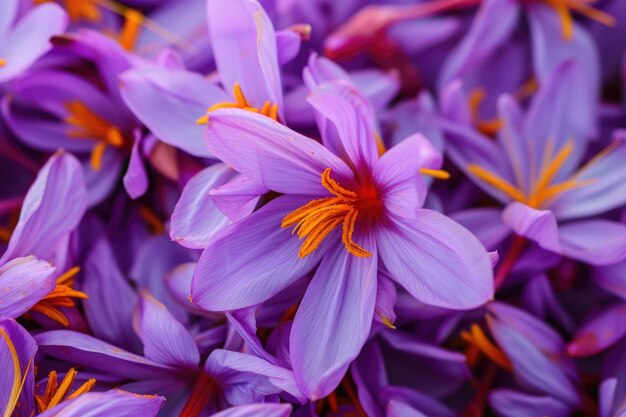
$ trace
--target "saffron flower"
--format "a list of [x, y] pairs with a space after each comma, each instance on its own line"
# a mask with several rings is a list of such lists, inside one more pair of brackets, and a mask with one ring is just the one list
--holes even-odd
[[353, 87], [339, 82], [322, 85], [308, 98], [318, 112], [336, 126], [342, 146], [341, 156], [335, 155], [318, 143], [295, 132], [267, 117], [249, 112], [225, 109], [208, 114], [206, 141], [210, 151], [239, 172], [280, 195], [247, 217], [225, 228], [205, 249], [198, 263], [192, 286], [192, 301], [206, 310], [232, 310], [261, 303], [318, 267], [296, 314], [290, 340], [290, 357], [300, 388], [311, 399], [321, 398], [334, 389], [368, 337], [374, 314], [379, 283], [379, 271], [385, 271], [415, 297], [426, 303], [456, 309], [467, 309], [479, 306], [491, 298], [493, 290], [491, 266], [487, 252], [471, 233], [445, 216], [421, 207], [426, 195], [426, 188], [420, 170], [437, 170], [442, 158], [422, 135], [414, 135], [379, 157], [373, 127], [373, 116], [364, 98]]

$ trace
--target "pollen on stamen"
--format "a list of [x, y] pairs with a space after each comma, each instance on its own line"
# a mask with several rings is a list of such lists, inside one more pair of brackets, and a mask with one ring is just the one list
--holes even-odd
[[438, 169], [420, 168], [419, 172], [424, 175], [430, 176], [437, 179], [446, 180], [450, 178], [450, 173], [444, 170]]
[[372, 254], [353, 241], [353, 235], [359, 213], [358, 207], [363, 204], [370, 205], [368, 201], [360, 201], [357, 193], [343, 187], [336, 181], [330, 177], [330, 168], [326, 168], [321, 175], [323, 186], [335, 197], [330, 197], [313, 200], [288, 214], [283, 219], [281, 227], [285, 228], [295, 226], [291, 233], [297, 233], [299, 238], [305, 239], [298, 254], [299, 258], [303, 258], [314, 252], [328, 235], [338, 226], [342, 224], [341, 240], [348, 252], [357, 257], [368, 257]]

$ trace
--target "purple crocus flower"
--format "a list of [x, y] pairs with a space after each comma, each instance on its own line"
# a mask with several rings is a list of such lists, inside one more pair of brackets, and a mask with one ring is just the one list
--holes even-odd
[[27, 2], [20, 0], [4, 0], [0, 6], [0, 85], [20, 75], [51, 48], [50, 38], [54, 35], [63, 33], [67, 25], [67, 17], [61, 8], [53, 4], [45, 4], [25, 10]]
[[158, 392], [166, 396], [168, 402], [164, 411], [166, 416], [196, 417], [210, 411], [216, 411], [225, 399], [229, 404], [240, 405], [261, 401], [285, 390], [293, 397], [302, 400], [302, 395], [298, 389], [292, 372], [255, 356], [228, 350], [214, 349], [203, 364], [201, 358], [200, 343], [207, 344], [207, 337], [212, 339], [211, 347], [215, 348], [222, 331], [209, 331], [206, 335], [195, 337], [158, 301], [144, 290], [139, 297], [134, 313], [133, 327], [143, 346], [143, 356], [138, 355], [88, 335], [68, 330], [48, 331], [35, 336], [42, 351], [49, 355], [79, 364], [113, 377], [125, 389], [140, 393]]
[[[584, 89], [572, 89], [571, 85], [584, 84], [586, 79], [583, 71], [575, 61], [568, 61], [556, 68], [534, 98], [525, 114], [511, 96], [505, 95], [500, 98], [498, 105], [503, 125], [496, 142], [468, 127], [468, 119], [459, 111], [452, 112], [458, 123], [442, 123], [448, 139], [447, 149], [450, 156], [475, 184], [506, 206], [502, 213], [504, 223], [516, 234], [537, 243], [541, 248], [595, 265], [606, 265], [623, 260], [626, 255], [626, 226], [609, 220], [588, 218], [604, 213], [625, 203], [626, 195], [623, 190], [625, 171], [620, 167], [626, 151], [623, 141], [618, 139], [591, 158], [585, 161], [588, 137], [594, 131], [593, 100]], [[449, 108], [463, 109], [464, 100], [458, 86], [448, 90]]]
[[39, 172], [35, 181], [25, 196], [18, 222], [11, 236], [6, 250], [0, 259], [0, 284], [4, 290], [0, 296], [0, 317], [16, 318], [30, 310], [46, 315], [66, 325], [68, 320], [58, 308], [62, 305], [74, 305], [72, 298], [86, 298], [85, 294], [72, 289], [71, 278], [77, 270], [63, 275], [63, 268], [71, 269], [68, 263], [68, 239], [70, 234], [78, 225], [86, 209], [86, 191], [79, 162], [70, 153], [58, 152], [49, 159]]
[[[99, 393], [87, 393], [93, 386], [93, 381], [89, 381], [70, 393], [69, 390], [76, 372], [72, 369], [60, 384], [47, 384], [46, 392], [42, 395], [36, 395], [35, 374], [35, 354], [37, 350], [37, 344], [29, 333], [12, 319], [2, 319], [0, 323], [0, 365], [3, 370], [0, 382], [0, 407], [6, 416], [33, 416], [38, 409], [38, 415], [49, 417], [100, 416], [104, 414], [111, 416], [124, 416], [141, 410], [142, 416], [156, 416], [164, 401], [163, 397], [138, 395], [118, 390]], [[56, 379], [56, 372], [52, 374]]]
[[219, 110], [209, 114], [206, 141], [210, 151], [242, 174], [281, 195], [247, 217], [224, 229], [203, 252], [194, 276], [192, 298], [194, 303], [208, 310], [232, 310], [262, 303], [318, 266], [296, 315], [290, 341], [291, 361], [300, 387], [310, 399], [322, 398], [337, 386], [349, 364], [357, 355], [370, 331], [379, 285], [379, 270], [387, 270], [392, 278], [417, 298], [427, 303], [458, 309], [474, 308], [492, 297], [491, 267], [488, 254], [478, 240], [465, 229], [439, 213], [421, 208], [427, 191], [419, 169], [438, 169], [442, 158], [422, 135], [414, 135], [379, 157], [373, 127], [373, 116], [365, 99], [351, 86], [338, 82], [323, 85], [308, 98], [318, 112], [335, 125], [342, 145], [340, 159], [318, 143], [295, 132], [267, 117], [237, 110]]

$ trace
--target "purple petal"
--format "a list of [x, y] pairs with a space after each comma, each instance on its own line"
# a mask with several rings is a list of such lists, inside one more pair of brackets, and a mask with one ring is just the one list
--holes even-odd
[[288, 417], [291, 415], [292, 405], [286, 404], [258, 403], [260, 404], [252, 404], [232, 407], [214, 414], [213, 417]]
[[377, 281], [376, 299], [374, 319], [375, 320], [387, 326], [392, 326], [396, 319], [396, 315], [394, 311], [397, 295], [396, 289], [393, 280], [383, 273], [379, 271]]
[[[497, 320], [491, 320], [489, 323], [492, 334], [511, 362], [515, 376], [521, 385], [539, 392], [548, 394], [566, 403], [574, 405], [578, 403], [579, 399], [576, 389], [561, 367], [547, 358], [544, 354], [523, 335], [508, 325]], [[536, 372], [540, 368], [543, 372]]]
[[319, 261], [324, 251], [324, 245], [302, 260], [297, 257], [301, 242], [297, 236], [293, 236], [290, 229], [280, 228], [283, 217], [309, 201], [309, 197], [281, 196], [244, 219], [225, 228], [221, 234], [205, 249], [198, 263], [192, 285], [192, 296], [194, 304], [211, 311], [223, 311], [247, 307], [265, 301], [293, 282], [307, 274]]
[[341, 381], [348, 367], [358, 354], [370, 333], [376, 299], [377, 279], [377, 255], [373, 236], [361, 234], [359, 242], [372, 253], [372, 257], [360, 258], [349, 253], [340, 242], [334, 245], [323, 259], [304, 296], [296, 314], [290, 338], [291, 361], [300, 387], [309, 399], [314, 400], [324, 397], [334, 390]]
[[139, 198], [147, 191], [148, 185], [148, 176], [143, 163], [143, 158], [140, 150], [141, 140], [139, 132], [135, 132], [135, 138], [131, 151], [129, 164], [123, 179], [124, 186], [129, 196], [133, 199]]
[[79, 396], [72, 400], [66, 401], [39, 414], [40, 417], [53, 417], [57, 416], [70, 417], [98, 417], [106, 415], [108, 417], [123, 417], [133, 415], [145, 417], [155, 417], [165, 402], [165, 398], [160, 396], [152, 395], [140, 395], [115, 389], [105, 392], [90, 392]]
[[620, 304], [602, 312], [599, 316], [588, 322], [578, 330], [577, 334], [567, 347], [567, 351], [570, 356], [577, 357], [583, 357], [593, 355], [613, 345], [618, 341], [621, 340], [626, 333], [626, 305]]
[[206, 247], [215, 234], [232, 222], [214, 204], [209, 192], [214, 188], [228, 182], [236, 173], [224, 164], [215, 164], [197, 173], [186, 185], [173, 211], [170, 226], [170, 236], [172, 240], [183, 246], [194, 249], [202, 249]]
[[427, 304], [454, 309], [470, 309], [483, 304], [493, 297], [493, 275], [488, 254], [480, 242], [468, 230], [441, 214], [430, 210], [421, 209], [415, 219], [410, 220], [395, 218], [389, 226], [379, 228], [377, 239], [382, 262], [395, 280], [417, 299]]
[[493, 1], [484, 2], [475, 17], [469, 30], [461, 42], [451, 52], [440, 74], [439, 85], [443, 88], [453, 80], [483, 68], [485, 63], [510, 37], [519, 19], [520, 9], [517, 0]]
[[251, 213], [256, 208], [260, 196], [270, 191], [266, 187], [241, 175], [236, 175], [232, 180], [225, 184], [212, 189], [209, 193], [213, 202], [217, 208], [233, 221], [239, 220]]
[[156, 68], [134, 69], [125, 73], [121, 76], [122, 84], [122, 96], [125, 102], [137, 117], [162, 141], [195, 156], [210, 157], [210, 153], [205, 149], [203, 138], [203, 127], [196, 124], [196, 120], [206, 113], [207, 108], [216, 103], [228, 100], [228, 95], [207, 79], [198, 74], [181, 70], [172, 70]]
[[101, 237], [94, 245], [86, 260], [84, 268], [83, 284], [81, 290], [85, 292], [89, 298], [82, 301], [86, 317], [95, 336], [103, 340], [134, 351], [140, 344], [131, 326], [133, 311], [137, 302], [137, 296], [132, 288], [120, 270], [109, 243], [106, 238]]
[[571, 415], [571, 407], [567, 405], [550, 395], [541, 396], [528, 394], [506, 389], [496, 389], [489, 394], [489, 403], [494, 409], [499, 417], [537, 416], [566, 417]]
[[626, 262], [620, 262], [615, 264], [601, 267], [594, 268], [593, 273], [594, 281], [602, 288], [626, 301]]
[[322, 84], [310, 93], [308, 101], [319, 113], [331, 121], [337, 130], [341, 145], [337, 147], [339, 151], [339, 156], [355, 165], [358, 170], [364, 167], [371, 169], [378, 159], [378, 154], [374, 131], [374, 117], [371, 105], [363, 95], [352, 84], [342, 81], [335, 81]]
[[563, 255], [595, 265], [603, 266], [613, 264], [626, 259], [626, 225], [608, 220], [586, 220], [578, 222], [569, 223], [560, 227], [560, 235], [562, 251]]
[[352, 174], [346, 164], [318, 143], [291, 130], [268, 117], [246, 111], [223, 109], [210, 113], [205, 139], [209, 150], [228, 165], [250, 179], [278, 192], [289, 194], [323, 195], [328, 192], [321, 184], [321, 172], [330, 167], [335, 178], [352, 178]]
[[504, 239], [510, 235], [510, 229], [503, 224], [502, 219], [502, 214], [500, 209], [482, 208], [473, 208], [451, 214], [451, 218], [472, 232], [481, 242], [487, 249], [495, 249]]
[[135, 379], [170, 378], [175, 369], [134, 354], [107, 343], [88, 335], [68, 330], [56, 330], [36, 334], [35, 339], [41, 351], [55, 358], [66, 360], [74, 364], [84, 366], [104, 372], [109, 375]]
[[198, 349], [191, 335], [183, 325], [172, 316], [165, 306], [144, 290], [140, 296], [134, 318], [134, 327], [143, 344], [145, 357], [161, 364], [176, 367], [193, 369], [197, 368], [200, 358]]
[[[14, 411], [20, 415], [31, 415], [35, 414], [34, 401], [34, 375], [35, 367], [34, 358], [37, 351], [37, 345], [30, 334], [15, 321], [11, 319], [1, 319], [0, 324], [0, 369], [3, 369], [0, 373], [0, 409], [7, 411], [7, 405], [15, 406]], [[15, 370], [19, 366], [18, 384], [25, 380], [20, 393], [20, 387], [15, 385]], [[17, 405], [9, 403], [13, 401], [17, 401]], [[17, 399], [11, 397], [17, 395]]]
[[205, 371], [212, 377], [218, 380], [229, 402], [234, 405], [245, 404], [253, 402], [262, 402], [265, 396], [283, 391], [295, 397], [300, 401], [304, 402], [304, 398], [297, 385], [292, 371], [272, 364], [258, 357], [238, 352], [216, 349], [210, 355], [205, 365]]
[[439, 169], [442, 163], [442, 156], [422, 134], [415, 134], [390, 149], [377, 162], [374, 167], [373, 176], [380, 189], [383, 198], [385, 209], [399, 216], [407, 218], [414, 218], [421, 207], [426, 197], [426, 185], [419, 171], [422, 167]]
[[614, 150], [595, 163], [591, 163], [581, 171], [575, 180], [586, 185], [561, 193], [551, 207], [558, 219], [572, 219], [596, 215], [624, 205], [626, 201], [626, 170], [623, 166], [623, 162], [626, 158], [626, 144], [620, 139], [616, 139], [620, 142], [615, 142], [607, 146], [618, 146]]
[[85, 211], [87, 195], [79, 162], [71, 154], [60, 152], [51, 157], [39, 172], [35, 181], [26, 194], [18, 222], [13, 232], [6, 251], [0, 260], [0, 264], [14, 257], [33, 255], [39, 258], [52, 261], [56, 246], [77, 226]]
[[240, 83], [245, 96], [253, 107], [261, 108], [266, 101], [277, 104], [282, 113], [282, 92], [277, 52], [276, 35], [271, 21], [260, 4], [251, 0], [209, 0], [207, 4], [207, 12], [211, 41], [216, 63], [222, 82], [226, 89], [230, 91], [236, 82]]
[[557, 223], [553, 213], [549, 210], [540, 210], [532, 208], [520, 202], [513, 202], [508, 205], [503, 212], [503, 221], [507, 225], [518, 235], [522, 236], [534, 241], [544, 249], [557, 253], [561, 252], [559, 240], [559, 233]]
[[386, 409], [386, 413], [387, 417], [426, 417], [425, 415], [404, 402], [396, 400], [392, 400], [388, 402]]
[[16, 258], [0, 266], [0, 284], [1, 288], [0, 301], [0, 317], [16, 318], [25, 313], [54, 289], [56, 285], [55, 272], [56, 268], [46, 261], [39, 260], [32, 256], [26, 257]]
[[[52, 47], [49, 40], [52, 35], [64, 32], [67, 25], [67, 16], [61, 7], [55, 4], [43, 4], [31, 10], [7, 33], [1, 30], [0, 55], [7, 62], [5, 66], [0, 67], [0, 84], [20, 74], [36, 60]], [[11, 15], [9, 9], [7, 18]]]

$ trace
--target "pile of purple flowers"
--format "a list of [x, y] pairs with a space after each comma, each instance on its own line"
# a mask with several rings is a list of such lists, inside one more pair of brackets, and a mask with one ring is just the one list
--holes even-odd
[[626, 416], [626, 0], [31, 0], [0, 0], [0, 417], [218, 416], [223, 417], [601, 417]]

